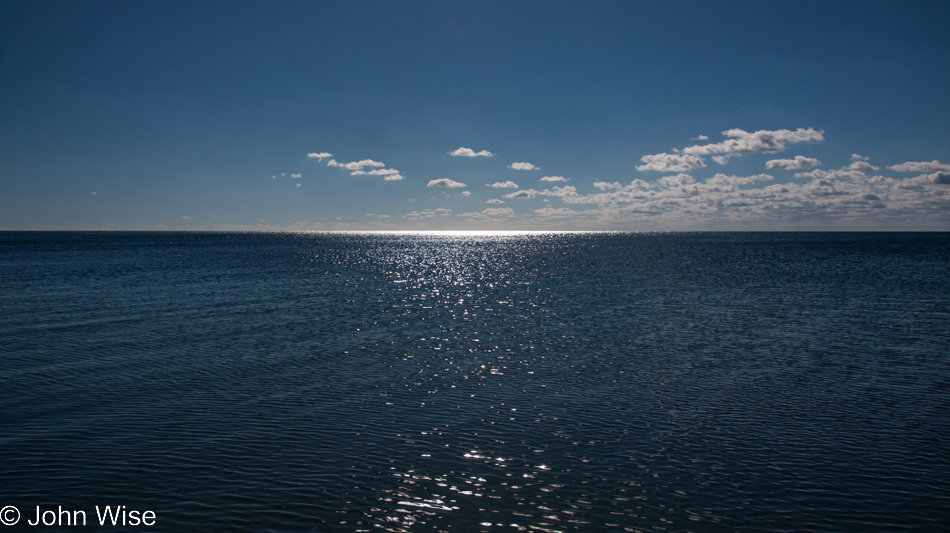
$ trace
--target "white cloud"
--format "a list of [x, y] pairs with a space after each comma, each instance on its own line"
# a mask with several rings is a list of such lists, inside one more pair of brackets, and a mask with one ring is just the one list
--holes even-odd
[[611, 182], [593, 182], [593, 186], [601, 190], [620, 189], [624, 187], [621, 183], [617, 182], [609, 183]]
[[447, 216], [451, 214], [453, 210], [446, 208], [437, 208], [435, 209], [430, 209], [423, 211], [413, 211], [404, 216], [412, 220], [418, 220], [436, 217], [437, 216]]
[[385, 167], [384, 163], [376, 161], [370, 159], [366, 159], [360, 161], [347, 163], [343, 166], [349, 170], [360, 170], [366, 167]]
[[497, 188], [518, 188], [518, 185], [512, 181], [508, 181], [504, 182], [496, 182], [490, 185], [490, 187]]
[[530, 199], [535, 198], [539, 191], [532, 189], [528, 189], [526, 190], [522, 190], [505, 195], [504, 198], [515, 199]]
[[851, 159], [854, 161], [866, 161], [870, 159], [870, 157], [868, 156], [864, 156], [854, 153], [851, 154]]
[[387, 175], [384, 179], [384, 181], [397, 181], [405, 179], [403, 178], [405, 177], [400, 174], [390, 174], [392, 175]]
[[351, 175], [381, 175], [385, 176], [390, 175], [400, 174], [400, 171], [393, 169], [376, 169], [368, 171], [360, 170], [351, 171]]
[[774, 179], [770, 174], [759, 174], [751, 176], [742, 176], [728, 175], [717, 173], [716, 175], [706, 180], [705, 184], [714, 187], [733, 187], [741, 185], [748, 185], [760, 181], [770, 181]]
[[293, 173], [289, 176], [292, 178], [298, 179], [302, 177], [303, 176], [299, 173]]
[[821, 164], [819, 160], [802, 156], [797, 156], [793, 159], [777, 159], [766, 161], [766, 169], [772, 169], [774, 168], [787, 170], [812, 168]]
[[577, 211], [569, 208], [561, 208], [546, 207], [534, 210], [534, 212], [543, 217], [549, 218], [572, 217], [581, 213]]
[[466, 184], [459, 182], [446, 178], [442, 178], [440, 179], [430, 180], [427, 185], [427, 187], [444, 188], [459, 188], [466, 187]]
[[302, 184], [298, 183], [297, 182], [296, 187], [300, 188], [298, 187], [301, 187], [301, 185]]
[[494, 155], [487, 150], [483, 150], [476, 152], [470, 148], [460, 147], [449, 154], [453, 156], [470, 157], [491, 157]]
[[691, 140], [695, 140], [704, 141], [709, 139], [709, 137], [705, 135], [700, 135], [696, 137], [691, 139]]
[[875, 171], [879, 170], [879, 167], [871, 165], [871, 164], [863, 160], [859, 160], [851, 163], [848, 168], [852, 170], [856, 170], [866, 172], [871, 171]]
[[97, 195], [97, 192], [92, 192], [89, 194], [93, 195]]
[[920, 189], [927, 185], [950, 185], [950, 172], [939, 171], [931, 174], [923, 174], [919, 176], [898, 181], [898, 187], [905, 189]]
[[750, 133], [738, 128], [734, 128], [721, 132], [724, 136], [732, 138], [719, 143], [691, 146], [683, 149], [683, 153], [696, 155], [731, 154], [764, 153], [773, 153], [785, 150], [786, 144], [823, 140], [823, 131], [807, 128], [800, 128], [794, 131], [784, 129], [771, 131], [761, 130]]
[[487, 208], [482, 211], [482, 213], [489, 216], [498, 217], [514, 217], [515, 213], [513, 209], [505, 207], [507, 208]]
[[471, 196], [471, 192], [469, 191], [462, 191], [462, 193], [461, 193], [463, 197], [469, 197]]
[[503, 204], [505, 203], [504, 200], [498, 199], [490, 199], [486, 201], [486, 203], [491, 204]]
[[702, 158], [694, 155], [689, 155], [661, 153], [662, 154], [646, 155], [640, 159], [645, 164], [635, 167], [639, 171], [680, 172], [688, 171], [706, 166]]
[[676, 175], [666, 176], [656, 182], [662, 187], [668, 188], [681, 185], [685, 185], [695, 183], [695, 179], [691, 175], [681, 173]]
[[353, 162], [345, 163], [345, 164], [337, 162], [334, 158], [327, 162], [329, 167], [344, 168], [350, 170], [361, 170], [366, 167], [385, 167], [384, 163], [369, 159]]
[[321, 161], [325, 158], [330, 157], [333, 155], [331, 154], [326, 152], [322, 152], [320, 153], [308, 153], [307, 156], [309, 158], [315, 158], [319, 160], [317, 161]]
[[925, 172], [950, 171], [950, 164], [942, 163], [936, 159], [930, 162], [907, 162], [887, 167], [892, 170], [902, 172]]
[[516, 162], [509, 165], [509, 167], [518, 170], [534, 170], [540, 168], [528, 162]]
[[561, 176], [547, 176], [540, 178], [540, 181], [551, 182], [564, 182], [569, 181], [568, 179]]

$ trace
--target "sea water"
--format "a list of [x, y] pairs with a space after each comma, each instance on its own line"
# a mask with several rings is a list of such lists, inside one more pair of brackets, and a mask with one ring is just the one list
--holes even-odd
[[6, 232], [0, 240], [0, 507], [15, 506], [22, 519], [11, 531], [24, 530], [45, 511], [85, 512], [88, 529], [116, 530], [112, 524], [98, 525], [97, 508], [152, 513], [154, 524], [128, 527], [158, 531], [871, 531], [936, 531], [950, 528], [950, 234], [869, 233], [487, 233], [481, 234], [54, 233]]

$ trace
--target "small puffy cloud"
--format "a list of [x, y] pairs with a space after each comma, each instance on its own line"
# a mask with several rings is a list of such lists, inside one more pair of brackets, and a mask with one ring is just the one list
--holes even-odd
[[450, 155], [460, 157], [491, 157], [494, 155], [487, 150], [483, 150], [476, 152], [469, 148], [461, 147], [450, 153]]
[[366, 167], [385, 167], [384, 163], [369, 159], [353, 162], [345, 163], [345, 164], [337, 162], [334, 158], [327, 162], [329, 167], [344, 168], [350, 170], [361, 170]]
[[640, 159], [645, 164], [635, 167], [639, 171], [680, 172], [688, 171], [707, 166], [702, 158], [694, 155], [673, 154], [661, 153], [662, 154], [646, 155]]
[[930, 162], [907, 162], [887, 167], [892, 170], [902, 172], [925, 172], [950, 171], [950, 164], [942, 163], [936, 159]]
[[561, 176], [547, 176], [540, 178], [540, 181], [551, 182], [564, 182], [569, 181], [568, 179]]
[[437, 216], [447, 216], [452, 213], [452, 209], [442, 208], [433, 209], [429, 209], [424, 211], [413, 211], [405, 215], [405, 216], [411, 220], [418, 220], [430, 218]]
[[504, 200], [498, 199], [490, 199], [485, 202], [488, 204], [503, 204], [505, 203]]
[[387, 175], [384, 179], [384, 181], [397, 181], [405, 179], [403, 178], [405, 177], [398, 173], [396, 174]]
[[870, 159], [870, 157], [868, 156], [864, 156], [854, 153], [851, 154], [851, 159], [854, 161], [866, 161]]
[[309, 158], [315, 158], [319, 160], [317, 161], [321, 161], [326, 158], [332, 156], [332, 154], [325, 152], [322, 152], [318, 153], [308, 153], [307, 156]]
[[430, 180], [427, 185], [427, 187], [442, 188], [461, 188], [466, 187], [466, 184], [459, 182], [446, 178], [442, 178], [440, 179]]
[[469, 191], [464, 191], [461, 193], [463, 197], [467, 197], [471, 196], [471, 192]]
[[666, 176], [656, 182], [662, 187], [666, 188], [695, 183], [695, 179], [691, 175], [681, 173], [676, 175]]
[[395, 169], [376, 169], [368, 171], [360, 170], [351, 171], [351, 175], [384, 175], [382, 176], [399, 174], [400, 172]]
[[504, 198], [515, 199], [530, 199], [534, 198], [539, 192], [531, 188], [526, 190], [522, 190], [512, 193], [505, 195]]
[[879, 170], [879, 167], [872, 165], [866, 161], [862, 160], [858, 160], [851, 163], [848, 168], [852, 170], [856, 170], [864, 172], [873, 171]]
[[735, 155], [736, 154], [731, 154], [727, 155], [716, 155], [712, 156], [713, 161], [720, 165], [724, 165], [728, 162], [729, 158]]
[[614, 183], [606, 182], [593, 182], [593, 186], [601, 190], [620, 189], [624, 186], [618, 182], [612, 182]]
[[488, 216], [497, 217], [514, 217], [516, 212], [511, 208], [487, 208], [482, 211], [482, 213]]
[[805, 169], [812, 168], [821, 164], [819, 160], [802, 156], [797, 156], [793, 159], [774, 159], [766, 162], [766, 168], [771, 170], [772, 168], [789, 170], [798, 169]]
[[292, 178], [298, 179], [302, 177], [303, 176], [299, 173], [293, 173], [289, 176]]
[[298, 187], [301, 187], [301, 184], [297, 183], [296, 186], [296, 187], [300, 188]]
[[384, 163], [376, 161], [369, 159], [359, 161], [355, 162], [351, 162], [344, 165], [345, 168], [351, 170], [360, 170], [366, 167], [383, 167], [386, 165]]
[[518, 170], [534, 170], [540, 168], [528, 162], [516, 162], [509, 165], [509, 167]]
[[705, 135], [700, 135], [696, 137], [691, 139], [691, 140], [695, 140], [704, 141], [709, 139], [709, 137]]
[[517, 184], [512, 181], [508, 181], [504, 182], [496, 182], [490, 185], [490, 187], [497, 188], [520, 188]]
[[683, 153], [695, 155], [769, 153], [783, 151], [788, 144], [823, 140], [823, 131], [807, 128], [800, 128], [794, 131], [788, 130], [761, 130], [753, 132], [747, 132], [741, 129], [736, 128], [722, 131], [723, 135], [731, 138], [722, 142], [703, 145], [691, 146], [683, 149]]
[[97, 195], [97, 192], [92, 192], [89, 194], [93, 195]]

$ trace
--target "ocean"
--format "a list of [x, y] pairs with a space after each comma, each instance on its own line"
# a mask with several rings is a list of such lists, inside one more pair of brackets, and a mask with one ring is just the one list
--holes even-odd
[[628, 531], [632, 532], [949, 531], [950, 515], [950, 233], [327, 233], [1, 232], [0, 248], [0, 518], [10, 531], [147, 529], [157, 531], [509, 532]]

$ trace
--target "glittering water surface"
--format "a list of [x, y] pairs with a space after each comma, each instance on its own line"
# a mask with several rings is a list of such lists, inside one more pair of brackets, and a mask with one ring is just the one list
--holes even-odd
[[88, 509], [107, 504], [154, 510], [161, 531], [938, 531], [950, 525], [950, 284], [950, 234], [372, 234], [0, 233], [0, 506]]

